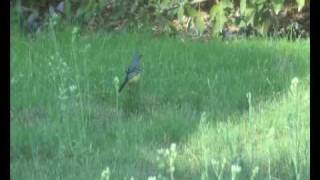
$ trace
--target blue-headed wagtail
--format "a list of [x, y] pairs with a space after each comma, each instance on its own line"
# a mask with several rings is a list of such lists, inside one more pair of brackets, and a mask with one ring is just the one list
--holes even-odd
[[126, 72], [126, 75], [124, 81], [121, 85], [119, 89], [119, 93], [120, 93], [126, 84], [131, 84], [135, 83], [139, 80], [142, 69], [140, 65], [140, 58], [143, 56], [140, 54], [135, 54], [133, 57], [132, 61]]

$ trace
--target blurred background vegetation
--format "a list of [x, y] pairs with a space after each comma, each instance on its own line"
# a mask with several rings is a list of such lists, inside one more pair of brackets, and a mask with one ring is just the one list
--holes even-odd
[[67, 0], [63, 1], [59, 0], [11, 0], [11, 21], [17, 21], [22, 28], [32, 31], [45, 27], [52, 14], [58, 14], [61, 23], [76, 24], [81, 26], [83, 30], [94, 32], [98, 30], [116, 31], [123, 30], [132, 30], [136, 31], [145, 30], [152, 31], [154, 35], [166, 34], [172, 36], [184, 36], [209, 38], [220, 37], [226, 38], [240, 36], [244, 37], [259, 36], [286, 37], [292, 39], [309, 37], [310, 15], [310, 0], [202, 0]]

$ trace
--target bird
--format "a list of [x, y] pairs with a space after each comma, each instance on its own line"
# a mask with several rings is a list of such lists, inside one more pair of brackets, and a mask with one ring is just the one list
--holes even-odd
[[124, 80], [120, 87], [118, 91], [120, 93], [127, 83], [128, 84], [133, 84], [137, 82], [140, 78], [140, 75], [142, 71], [142, 69], [140, 65], [140, 60], [142, 56], [141, 54], [137, 53], [133, 56], [132, 61], [127, 70], [126, 73]]

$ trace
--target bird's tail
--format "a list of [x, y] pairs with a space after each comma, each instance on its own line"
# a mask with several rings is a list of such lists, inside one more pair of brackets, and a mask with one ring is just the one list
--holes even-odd
[[127, 80], [125, 80], [120, 87], [118, 92], [120, 93], [124, 87], [127, 83]]

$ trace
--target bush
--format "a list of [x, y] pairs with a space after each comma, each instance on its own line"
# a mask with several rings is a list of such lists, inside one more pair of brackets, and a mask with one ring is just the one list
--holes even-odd
[[[71, 23], [78, 23], [92, 31], [98, 28], [103, 28], [109, 30], [117, 30], [127, 28], [141, 29], [143, 27], [149, 28], [156, 34], [187, 34], [197, 36], [216, 37], [220, 35], [237, 34], [243, 35], [280, 36], [288, 36], [291, 38], [309, 36], [309, 0], [238, 0], [234, 1], [228, 0], [219, 1], [213, 0], [199, 0], [195, 1], [181, 0], [113, 0], [93, 0], [83, 1], [65, 0], [63, 15], [65, 20]], [[22, 6], [31, 8], [39, 12], [40, 19], [44, 20], [44, 16], [49, 13], [49, 6], [54, 7], [61, 2], [57, 0], [45, 0], [39, 1], [29, 0], [23, 2]]]

